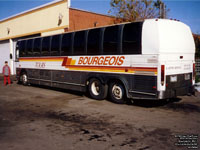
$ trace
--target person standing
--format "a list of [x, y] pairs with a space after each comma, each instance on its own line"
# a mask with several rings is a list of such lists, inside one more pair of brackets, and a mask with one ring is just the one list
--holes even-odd
[[2, 70], [4, 77], [4, 85], [7, 85], [7, 80], [9, 85], [10, 83], [11, 85], [10, 76], [10, 66], [9, 68], [8, 63], [9, 62], [5, 61], [5, 65], [3, 67], [3, 72]]

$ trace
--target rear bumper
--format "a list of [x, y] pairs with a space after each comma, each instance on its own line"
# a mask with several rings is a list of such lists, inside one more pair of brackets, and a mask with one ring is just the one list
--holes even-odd
[[157, 95], [158, 97], [158, 99], [162, 99], [175, 98], [178, 96], [184, 96], [191, 95], [195, 95], [195, 91], [194, 86], [190, 86], [188, 87], [181, 87], [173, 89], [168, 89], [165, 91], [159, 91]]
[[188, 75], [188, 74], [179, 74], [175, 75], [177, 76], [177, 81], [175, 82], [171, 82], [170, 79], [171, 76], [170, 75], [166, 76], [166, 90], [164, 91], [158, 92], [158, 99], [163, 99], [174, 98], [178, 96], [194, 95], [195, 92], [194, 87], [192, 84], [192, 73], [189, 74], [189, 78], [189, 79], [187, 78], [186, 80], [186, 75]]

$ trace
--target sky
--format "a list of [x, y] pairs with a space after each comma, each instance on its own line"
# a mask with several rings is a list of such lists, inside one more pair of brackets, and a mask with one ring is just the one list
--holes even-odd
[[[165, 3], [168, 9], [170, 9], [169, 14], [168, 12], [168, 17], [171, 18], [179, 20], [190, 26], [192, 32], [196, 34], [200, 34], [200, 0], [164, 0]], [[0, 0], [0, 20], [30, 9], [44, 4], [52, 1], [54, 0]], [[110, 0], [71, 0], [71, 7], [75, 8], [82, 9], [98, 13], [107, 14], [110, 8]]]

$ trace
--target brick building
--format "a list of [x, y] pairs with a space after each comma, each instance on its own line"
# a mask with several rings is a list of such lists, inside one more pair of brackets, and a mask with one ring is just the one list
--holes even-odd
[[92, 12], [87, 11], [73, 8], [70, 8], [69, 11], [69, 31], [71, 31], [83, 29], [95, 27], [107, 25], [116, 23], [118, 21], [114, 18], [116, 17], [106, 16], [108, 15], [99, 14]]

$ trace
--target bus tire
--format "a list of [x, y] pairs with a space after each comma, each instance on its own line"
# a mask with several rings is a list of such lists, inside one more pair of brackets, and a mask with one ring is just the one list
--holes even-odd
[[111, 82], [109, 86], [109, 95], [112, 102], [119, 104], [124, 104], [125, 102], [125, 90], [123, 84], [122, 84], [119, 82]]
[[106, 98], [107, 97], [108, 87], [105, 83], [105, 85], [100, 82], [101, 81], [95, 78], [92, 78], [89, 83], [88, 89], [89, 91], [90, 96], [94, 99], [98, 100], [102, 100]]
[[28, 77], [26, 73], [24, 72], [23, 72], [20, 77], [20, 80], [22, 84], [26, 86], [27, 84], [28, 86]]

